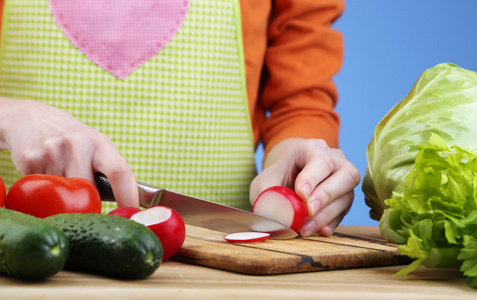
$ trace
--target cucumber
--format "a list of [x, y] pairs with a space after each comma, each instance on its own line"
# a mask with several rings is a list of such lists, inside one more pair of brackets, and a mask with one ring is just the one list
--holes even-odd
[[39, 280], [44, 279], [53, 275], [60, 271], [64, 266], [69, 252], [69, 242], [65, 234], [54, 225], [42, 219], [30, 215], [0, 207], [0, 273], [26, 280]]
[[54, 223], [64, 231], [70, 242], [70, 253], [65, 266], [66, 269], [81, 271], [123, 279], [140, 279], [145, 278], [152, 274], [162, 263], [163, 249], [160, 241], [154, 233], [144, 225], [120, 216], [91, 213], [64, 213], [45, 218]]

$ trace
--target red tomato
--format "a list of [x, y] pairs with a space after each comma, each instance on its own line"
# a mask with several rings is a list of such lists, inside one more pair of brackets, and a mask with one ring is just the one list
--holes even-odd
[[33, 174], [22, 177], [16, 181], [9, 190], [6, 196], [5, 203], [6, 208], [18, 211], [42, 218], [61, 213], [70, 213], [74, 212], [81, 213], [86, 213], [90, 212], [101, 213], [101, 199], [99, 193], [94, 184], [83, 178], [72, 178], [68, 179], [64, 177], [55, 175]]
[[3, 207], [5, 202], [6, 192], [5, 186], [2, 178], [0, 176], [0, 207]]

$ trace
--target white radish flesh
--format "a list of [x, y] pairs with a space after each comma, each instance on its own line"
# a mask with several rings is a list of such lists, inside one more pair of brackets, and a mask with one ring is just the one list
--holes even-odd
[[236, 232], [238, 233], [233, 233], [225, 235], [224, 238], [227, 241], [232, 243], [245, 242], [262, 242], [269, 238], [270, 234], [269, 233], [255, 232]]
[[148, 209], [135, 214], [131, 216], [131, 220], [133, 220], [146, 226], [148, 226], [166, 221], [167, 220], [171, 217], [172, 213], [171, 209], [167, 209], [160, 207], [154, 207], [149, 209]]
[[276, 221], [288, 227], [292, 225], [294, 217], [294, 210], [293, 206], [290, 202], [287, 197], [277, 192], [269, 191], [268, 193], [264, 193], [254, 207], [254, 213], [259, 214], [263, 216]]
[[296, 232], [299, 232], [305, 223], [307, 216], [307, 210], [306, 205], [296, 194], [293, 190], [280, 186], [275, 186], [265, 189], [257, 198], [253, 207], [253, 212], [258, 215], [274, 220], [288, 227]]

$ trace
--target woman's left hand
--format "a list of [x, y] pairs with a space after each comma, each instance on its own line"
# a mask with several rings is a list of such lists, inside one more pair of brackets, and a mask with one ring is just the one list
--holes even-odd
[[347, 159], [341, 150], [329, 147], [324, 140], [295, 138], [289, 138], [275, 145], [269, 152], [264, 161], [264, 169], [253, 181], [250, 188], [250, 198], [252, 205], [257, 196], [265, 189], [271, 186], [284, 186], [294, 190], [299, 197], [307, 203], [308, 218], [300, 233], [303, 237], [317, 233], [323, 236], [330, 236], [350, 209], [354, 196], [354, 189], [360, 181], [360, 174], [353, 164]]

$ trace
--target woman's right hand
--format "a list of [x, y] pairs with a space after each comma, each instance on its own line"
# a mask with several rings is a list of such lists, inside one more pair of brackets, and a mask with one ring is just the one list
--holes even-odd
[[23, 176], [29, 174], [53, 174], [68, 177], [81, 177], [95, 183], [94, 174], [99, 172], [104, 174], [109, 180], [119, 206], [139, 206], [137, 184], [134, 174], [125, 159], [121, 156], [113, 143], [105, 134], [101, 133], [81, 122], [63, 110], [35, 101], [0, 98], [0, 148], [10, 150], [12, 154], [12, 160], [19, 173]]

